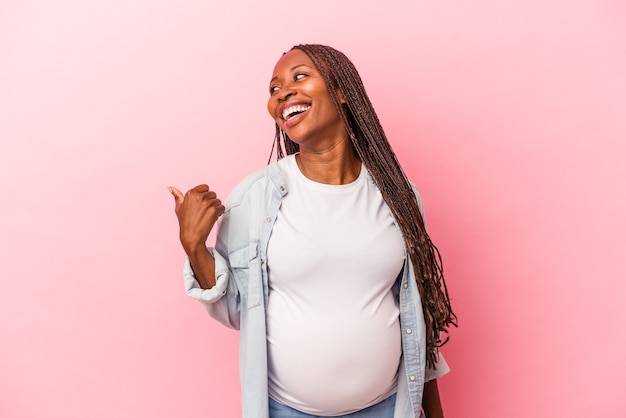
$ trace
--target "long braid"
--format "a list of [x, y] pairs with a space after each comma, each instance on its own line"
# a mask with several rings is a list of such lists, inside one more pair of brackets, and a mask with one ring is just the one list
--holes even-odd
[[[342, 53], [330, 47], [321, 45], [299, 45], [292, 48], [304, 51], [323, 77], [333, 102], [344, 122], [356, 153], [373, 177], [384, 200], [390, 209], [402, 233], [406, 247], [415, 271], [417, 285], [421, 298], [426, 328], [426, 362], [429, 367], [434, 367], [438, 357], [438, 348], [449, 339], [442, 340], [441, 332], [447, 333], [450, 325], [457, 326], [457, 319], [452, 310], [447, 288], [443, 275], [443, 269], [440, 254], [427, 233], [419, 207], [410, 184], [397, 159], [387, 139], [379, 120], [367, 95], [360, 76], [351, 61]], [[284, 156], [281, 143], [284, 143], [287, 155], [297, 152], [299, 147], [276, 125], [275, 145], [277, 149], [277, 159]], [[346, 102], [345, 107], [341, 103], [337, 94], [337, 88], [342, 92]]]

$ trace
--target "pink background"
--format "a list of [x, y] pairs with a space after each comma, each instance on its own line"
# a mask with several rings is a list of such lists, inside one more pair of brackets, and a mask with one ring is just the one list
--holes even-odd
[[625, 412], [626, 332], [624, 321], [626, 235], [623, 161], [626, 153], [626, 12], [622, 1], [361, 1], [271, 2], [147, 1], [3, 0], [0, 11], [0, 417], [54, 417], [237, 417], [240, 412], [237, 373], [237, 334], [211, 321], [200, 306], [184, 296], [181, 273], [183, 259], [168, 184], [185, 189], [206, 181], [224, 198], [241, 177], [267, 163], [274, 127], [266, 112], [267, 86], [274, 62], [296, 42], [324, 42], [344, 51], [354, 61], [405, 170], [423, 193], [429, 228], [444, 257], [447, 280], [461, 324], [444, 350], [454, 371], [440, 382], [447, 418], [520, 417], [618, 417]]

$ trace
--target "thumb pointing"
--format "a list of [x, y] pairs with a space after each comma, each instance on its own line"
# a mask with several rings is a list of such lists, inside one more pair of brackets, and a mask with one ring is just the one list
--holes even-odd
[[174, 187], [168, 186], [168, 189], [173, 196], [174, 196], [175, 202], [175, 208], [178, 209], [182, 203], [184, 199], [184, 196], [181, 191]]

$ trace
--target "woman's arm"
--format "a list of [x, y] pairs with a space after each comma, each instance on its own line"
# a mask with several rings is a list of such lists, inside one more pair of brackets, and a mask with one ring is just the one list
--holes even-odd
[[426, 418], [443, 418], [443, 412], [441, 403], [436, 379], [429, 381], [425, 383], [422, 401], [422, 405]]
[[180, 241], [189, 258], [195, 278], [203, 289], [209, 289], [215, 286], [215, 260], [206, 247], [206, 240], [217, 219], [224, 211], [224, 207], [214, 192], [209, 190], [208, 185], [200, 185], [188, 191], [184, 196], [178, 189], [171, 187], [169, 189], [175, 199], [175, 211], [180, 225]]

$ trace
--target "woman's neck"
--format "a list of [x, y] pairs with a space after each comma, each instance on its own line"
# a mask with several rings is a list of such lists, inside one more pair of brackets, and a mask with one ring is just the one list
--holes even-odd
[[320, 183], [336, 185], [347, 184], [356, 180], [359, 176], [362, 164], [356, 155], [349, 141], [347, 146], [336, 146], [329, 149], [312, 151], [301, 149], [296, 156], [296, 161], [300, 170], [304, 176], [316, 182]]

